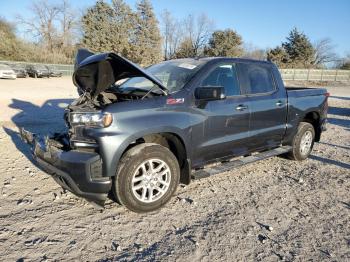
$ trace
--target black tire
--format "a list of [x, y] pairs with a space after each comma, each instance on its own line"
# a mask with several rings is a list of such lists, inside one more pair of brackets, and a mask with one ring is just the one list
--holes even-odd
[[[305, 122], [301, 122], [298, 127], [297, 133], [296, 134], [293, 139], [292, 149], [287, 155], [288, 158], [294, 160], [300, 161], [304, 160], [308, 158], [313, 148], [315, 136], [315, 132], [314, 128], [311, 123]], [[307, 132], [311, 132], [312, 136], [311, 145], [307, 151], [306, 152], [302, 152], [301, 147], [302, 138]]]
[[[177, 159], [171, 151], [167, 148], [158, 144], [150, 143], [143, 143], [132, 148], [126, 152], [120, 161], [114, 181], [113, 186], [113, 192], [118, 202], [130, 210], [139, 213], [149, 212], [160, 208], [167, 203], [175, 192], [179, 183], [180, 175], [180, 168]], [[159, 199], [154, 201], [155, 202], [147, 203], [143, 202], [138, 199], [133, 192], [132, 187], [132, 181], [134, 174], [142, 164], [149, 159], [158, 159], [166, 163], [170, 171], [170, 183], [167, 189]]]

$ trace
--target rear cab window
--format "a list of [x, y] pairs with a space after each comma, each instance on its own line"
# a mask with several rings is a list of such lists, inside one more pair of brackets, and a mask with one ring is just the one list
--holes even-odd
[[263, 94], [274, 92], [276, 88], [271, 70], [269, 66], [260, 64], [248, 63], [240, 63], [239, 65], [241, 74], [245, 89], [245, 93], [254, 95]]

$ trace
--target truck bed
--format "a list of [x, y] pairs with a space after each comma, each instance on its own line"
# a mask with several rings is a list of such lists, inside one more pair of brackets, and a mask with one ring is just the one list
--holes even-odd
[[299, 87], [287, 87], [286, 85], [285, 89], [286, 88], [288, 95], [288, 97], [299, 97], [310, 96], [314, 96], [325, 95], [327, 92], [327, 90], [323, 88], [317, 88]]

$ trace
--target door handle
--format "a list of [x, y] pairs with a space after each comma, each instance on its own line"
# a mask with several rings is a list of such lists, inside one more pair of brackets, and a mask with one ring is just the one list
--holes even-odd
[[283, 102], [281, 101], [277, 101], [276, 103], [276, 107], [277, 106], [279, 107], [283, 105]]
[[236, 108], [236, 110], [241, 111], [248, 109], [248, 107], [244, 105], [238, 105]]

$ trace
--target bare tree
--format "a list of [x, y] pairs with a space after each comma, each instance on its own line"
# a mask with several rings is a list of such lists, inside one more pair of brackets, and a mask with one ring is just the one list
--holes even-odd
[[248, 58], [260, 60], [266, 60], [267, 58], [267, 50], [262, 49], [256, 46], [251, 43], [245, 43], [243, 49], [244, 49], [243, 56], [243, 57]]
[[26, 31], [39, 39], [39, 41], [43, 42], [50, 52], [53, 50], [55, 43], [54, 43], [57, 38], [57, 27], [55, 23], [58, 18], [60, 13], [60, 9], [58, 5], [49, 3], [45, 0], [41, 0], [39, 1], [33, 1], [31, 6], [28, 8], [32, 11], [33, 16], [27, 19], [26, 19], [19, 15], [17, 17], [18, 22], [26, 26], [27, 30]]
[[67, 57], [71, 57], [74, 51], [74, 47], [77, 37], [78, 17], [73, 10], [67, 0], [63, 0], [53, 3], [46, 0], [36, 0], [31, 3], [29, 9], [31, 12], [32, 16], [28, 18], [25, 18], [20, 15], [17, 16], [18, 23], [23, 25], [26, 29], [26, 33], [29, 33], [32, 37], [37, 39], [40, 44], [44, 47], [44, 53], [60, 53], [60, 54], [64, 53]]
[[182, 39], [182, 30], [183, 32], [181, 25], [178, 21], [174, 19], [170, 12], [168, 10], [164, 10], [162, 14], [161, 15], [162, 29], [163, 41], [163, 45], [164, 59], [167, 60], [173, 58], [180, 43]]
[[183, 38], [183, 27], [182, 27], [180, 22], [178, 21], [176, 21], [174, 25], [173, 35], [171, 39], [171, 43], [169, 47], [169, 57], [170, 59], [174, 58], [176, 53]]
[[61, 40], [61, 44], [63, 48], [70, 48], [75, 42], [77, 33], [76, 31], [78, 27], [78, 25], [77, 14], [74, 12], [69, 3], [68, 0], [63, 0], [60, 6], [58, 6], [59, 8], [59, 12], [60, 16], [59, 19], [61, 26], [61, 30], [60, 34]]
[[197, 56], [199, 56], [202, 52], [205, 46], [208, 42], [210, 38], [214, 28], [214, 23], [206, 14], [202, 14], [196, 18], [192, 15], [188, 16], [184, 23], [186, 32], [187, 33], [187, 37], [192, 43], [193, 53]]
[[315, 55], [313, 63], [316, 66], [321, 66], [327, 63], [334, 62], [338, 60], [339, 60], [336, 53], [334, 51], [334, 46], [330, 38], [324, 38], [314, 43]]

